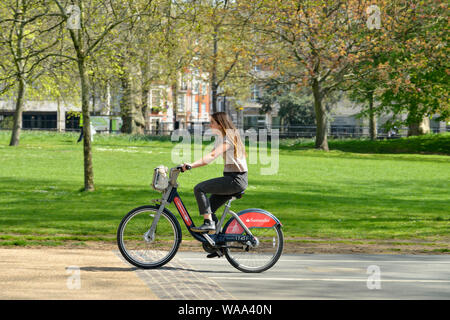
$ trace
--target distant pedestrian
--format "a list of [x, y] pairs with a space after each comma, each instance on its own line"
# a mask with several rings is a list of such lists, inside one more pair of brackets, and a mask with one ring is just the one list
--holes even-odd
[[399, 132], [398, 128], [396, 127], [398, 126], [394, 126], [393, 129], [393, 134], [394, 136], [398, 136]]

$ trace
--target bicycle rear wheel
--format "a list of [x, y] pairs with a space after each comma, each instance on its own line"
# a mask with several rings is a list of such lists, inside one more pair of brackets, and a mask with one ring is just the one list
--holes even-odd
[[145, 233], [149, 230], [154, 218], [159, 208], [155, 206], [144, 206], [135, 209], [130, 212], [124, 217], [119, 226], [117, 233], [117, 240], [120, 252], [127, 261], [138, 267], [147, 269], [160, 267], [169, 262], [175, 255], [179, 247], [181, 240], [181, 228], [175, 216], [166, 209], [162, 212], [155, 231], [154, 239], [150, 241], [144, 237]]
[[278, 260], [282, 254], [284, 241], [282, 230], [280, 225], [276, 225], [269, 228], [249, 227], [249, 229], [258, 242], [257, 246], [252, 246], [243, 242], [227, 242], [227, 247], [225, 251], [225, 255], [230, 264], [241, 271], [251, 273], [256, 273], [265, 271], [272, 267]]

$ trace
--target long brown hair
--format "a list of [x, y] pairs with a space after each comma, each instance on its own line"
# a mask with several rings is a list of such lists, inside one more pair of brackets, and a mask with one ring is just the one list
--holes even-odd
[[218, 125], [223, 137], [227, 137], [233, 143], [234, 149], [234, 158], [239, 158], [243, 155], [246, 156], [245, 148], [240, 136], [239, 132], [229, 117], [225, 112], [214, 112], [211, 116]]

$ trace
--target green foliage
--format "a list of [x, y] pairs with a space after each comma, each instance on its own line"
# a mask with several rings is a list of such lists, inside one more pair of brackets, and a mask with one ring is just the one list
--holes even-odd
[[448, 24], [447, 17], [448, 5], [440, 1], [430, 1], [425, 4], [409, 5], [400, 10], [399, 4], [393, 4], [385, 10], [392, 10], [391, 14], [395, 14], [395, 20], [391, 25], [387, 24], [385, 33], [390, 36], [376, 39], [379, 43], [378, 47], [373, 50], [372, 59], [373, 64], [369, 77], [365, 77], [364, 83], [368, 83], [372, 80], [372, 88], [381, 104], [377, 108], [377, 112], [391, 113], [395, 116], [401, 114], [408, 114], [403, 124], [409, 125], [418, 124], [426, 117], [436, 116], [436, 120], [443, 121], [450, 119], [449, 99], [450, 85], [449, 63], [448, 59], [449, 49], [445, 44], [448, 40]]
[[280, 109], [278, 113], [281, 119], [282, 119], [287, 123], [291, 125], [314, 125], [315, 118], [313, 102], [312, 96], [306, 94], [302, 96], [299, 96], [293, 93], [290, 93], [279, 98]]
[[[443, 133], [439, 134], [430, 134], [405, 138], [372, 141], [365, 139], [344, 139], [330, 140], [329, 143], [330, 149], [346, 152], [374, 154], [433, 154], [450, 155], [450, 133]], [[311, 148], [313, 144], [312, 141], [292, 139], [281, 141], [280, 147], [286, 149], [306, 149]]]
[[291, 125], [313, 125], [315, 117], [312, 95], [306, 90], [299, 91], [294, 89], [293, 85], [286, 84], [278, 79], [269, 79], [265, 84], [262, 96], [257, 99], [257, 102], [261, 104], [260, 113], [267, 113], [271, 112], [275, 104], [279, 104], [278, 116], [279, 114], [281, 120], [286, 124]]

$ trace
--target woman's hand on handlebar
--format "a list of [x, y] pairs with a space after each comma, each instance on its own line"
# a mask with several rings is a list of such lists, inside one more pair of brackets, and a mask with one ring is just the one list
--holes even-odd
[[192, 165], [188, 163], [183, 163], [183, 165], [181, 165], [181, 170], [182, 172], [192, 169]]

